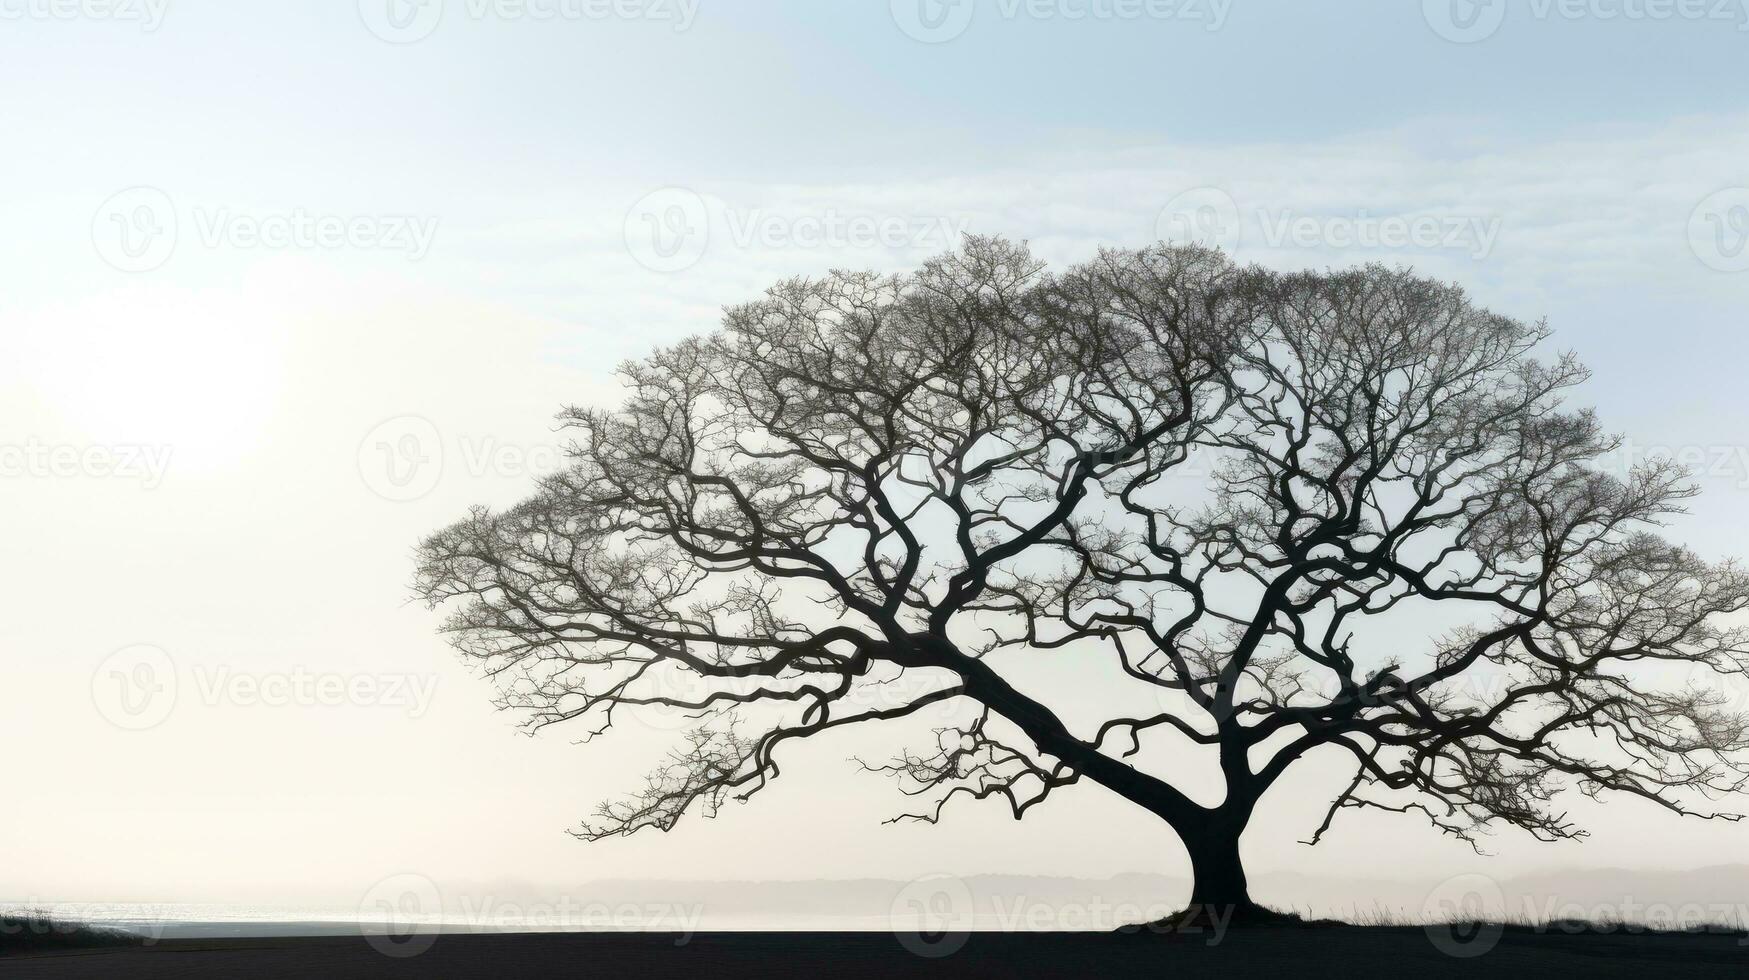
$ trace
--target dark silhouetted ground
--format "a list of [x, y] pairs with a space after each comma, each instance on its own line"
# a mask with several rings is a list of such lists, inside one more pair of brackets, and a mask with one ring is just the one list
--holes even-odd
[[1749, 946], [1739, 934], [1576, 934], [1513, 928], [1480, 937], [1488, 952], [1467, 959], [1446, 954], [1421, 927], [1344, 927], [1236, 929], [1212, 947], [1206, 935], [977, 933], [966, 937], [951, 954], [932, 958], [915, 955], [891, 933], [701, 933], [680, 944], [669, 934], [470, 934], [441, 936], [419, 954], [400, 958], [384, 955], [360, 937], [335, 937], [173, 941], [137, 948], [0, 955], [0, 977], [117, 978], [247, 977], [256, 980], [276, 978], [589, 976], [649, 978], [735, 976], [840, 980], [845, 977], [894, 976], [1188, 977], [1317, 976], [1411, 980], [1448, 976], [1749, 977]]

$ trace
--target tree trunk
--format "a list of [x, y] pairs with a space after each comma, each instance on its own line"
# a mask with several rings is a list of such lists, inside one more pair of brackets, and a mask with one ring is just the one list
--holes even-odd
[[1281, 917], [1252, 902], [1239, 845], [1255, 800], [1251, 799], [1207, 812], [1206, 818], [1180, 831], [1191, 861], [1193, 879], [1190, 902], [1182, 917], [1185, 923], [1213, 923], [1222, 928], [1233, 923], [1264, 923]]
[[1193, 882], [1190, 902], [1195, 906], [1225, 909], [1232, 907], [1252, 907], [1247, 880], [1239, 852], [1239, 837], [1243, 827], [1218, 823], [1193, 831], [1184, 840], [1191, 859]]

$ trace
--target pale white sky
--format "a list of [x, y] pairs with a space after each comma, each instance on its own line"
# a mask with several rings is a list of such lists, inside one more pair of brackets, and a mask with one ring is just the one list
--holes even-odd
[[[1399, 261], [1463, 283], [1502, 313], [1549, 320], [1597, 372], [1583, 396], [1635, 446], [1689, 452], [1706, 491], [1673, 532], [1712, 557], [1749, 553], [1744, 311], [1749, 294], [1749, 123], [1740, 22], [1513, 17], [1473, 44], [1444, 39], [1418, 12], [1235, 2], [1222, 20], [1005, 17], [994, 1], [940, 44], [909, 37], [886, 3], [701, 7], [647, 5], [648, 17], [530, 21], [453, 1], [427, 37], [390, 44], [370, 0], [284, 5], [172, 2], [155, 26], [97, 15], [61, 20], [22, 0], [0, 3], [0, 134], [0, 502], [7, 560], [0, 567], [0, 729], [10, 746], [0, 898], [350, 902], [387, 874], [486, 879], [910, 877], [939, 871], [1101, 875], [1180, 869], [1169, 830], [1092, 786], [1074, 787], [1015, 824], [1000, 807], [959, 806], [940, 828], [880, 825], [904, 806], [889, 784], [844, 762], [885, 744], [879, 729], [792, 748], [785, 778], [750, 804], [674, 832], [584, 845], [563, 834], [602, 797], [633, 787], [672, 732], [658, 727], [578, 748], [560, 730], [522, 738], [408, 600], [412, 544], [474, 503], [508, 504], [555, 458], [550, 416], [561, 404], [613, 400], [612, 364], [714, 324], [718, 311], [781, 277], [839, 266], [907, 267], [969, 231], [1025, 238], [1055, 264], [1174, 233], [1210, 212], [1238, 256], [1285, 267]], [[1312, 767], [1274, 791], [1245, 842], [1252, 869], [1427, 878], [1475, 868], [1704, 865], [1749, 857], [1749, 828], [1673, 821], [1635, 802], [1572, 808], [1595, 832], [1584, 844], [1539, 845], [1503, 829], [1492, 864], [1409, 818], [1353, 816], [1317, 850], [1299, 846], [1340, 778]], [[1367, 244], [1396, 226], [1433, 236], [1419, 242]], [[1059, 697], [1093, 699], [1101, 692], [1057, 677]]]

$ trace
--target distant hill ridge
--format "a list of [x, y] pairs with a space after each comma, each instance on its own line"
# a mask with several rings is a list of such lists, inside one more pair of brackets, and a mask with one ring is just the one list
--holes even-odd
[[[1467, 873], [1447, 879], [1327, 878], [1292, 872], [1257, 873], [1252, 879], [1253, 895], [1270, 906], [1347, 919], [1381, 914], [1418, 919], [1427, 905], [1464, 900], [1469, 894], [1496, 914], [1535, 919], [1576, 913], [1639, 922], [1645, 909], [1697, 906], [1738, 913], [1749, 923], [1749, 863], [1684, 870], [1611, 869], [1542, 870], [1517, 874]], [[780, 880], [725, 881], [620, 879], [588, 881], [570, 889], [541, 888], [524, 881], [450, 883], [444, 888], [446, 907], [468, 897], [477, 909], [482, 898], [528, 905], [552, 904], [563, 897], [574, 903], [675, 904], [700, 907], [707, 921], [726, 916], [887, 917], [897, 903], [939, 889], [906, 879]], [[1189, 879], [1153, 873], [1125, 873], [1099, 880], [1064, 876], [977, 874], [946, 881], [939, 888], [970, 899], [980, 914], [1027, 906], [1092, 905], [1177, 906], [1188, 896]]]

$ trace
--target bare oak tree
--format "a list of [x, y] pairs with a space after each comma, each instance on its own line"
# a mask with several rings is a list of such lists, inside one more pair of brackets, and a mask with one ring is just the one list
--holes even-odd
[[[779, 284], [763, 300], [728, 310], [721, 332], [674, 345], [621, 369], [629, 396], [619, 409], [568, 409], [569, 465], [513, 509], [479, 510], [420, 545], [418, 591], [453, 610], [445, 629], [536, 728], [564, 722], [597, 735], [627, 711], [680, 710], [697, 722], [639, 794], [605, 806], [576, 833], [591, 838], [659, 827], [756, 792], [775, 776], [783, 743], [841, 727], [961, 708], [927, 740], [868, 768], [893, 774], [933, 822], [955, 798], [1001, 799], [1017, 818], [1061, 788], [1086, 780], [1158, 815], [1182, 838], [1194, 869], [1193, 905], [1253, 909], [1238, 842], [1261, 798], [1292, 764], [1313, 754], [1346, 767], [1310, 843], [1348, 808], [1413, 811], [1467, 842], [1499, 821], [1549, 840], [1583, 835], [1556, 804], [1560, 789], [1635, 796], [1677, 813], [1734, 819], [1711, 801], [1745, 786], [1749, 720], [1724, 693], [1749, 664], [1749, 635], [1725, 622], [1749, 603], [1749, 577], [1658, 539], [1653, 530], [1692, 493], [1680, 469], [1656, 461], [1615, 477], [1604, 470], [1617, 445], [1588, 412], [1563, 409], [1561, 396], [1585, 376], [1571, 356], [1533, 360], [1548, 331], [1473, 307], [1459, 289], [1386, 268], [1290, 275], [1236, 266], [1215, 250], [1166, 246], [1111, 252], [1052, 275], [1021, 245], [975, 238], [909, 276], [843, 272]], [[1052, 692], [1016, 681], [1030, 657], [1071, 662], [1087, 683]]]

